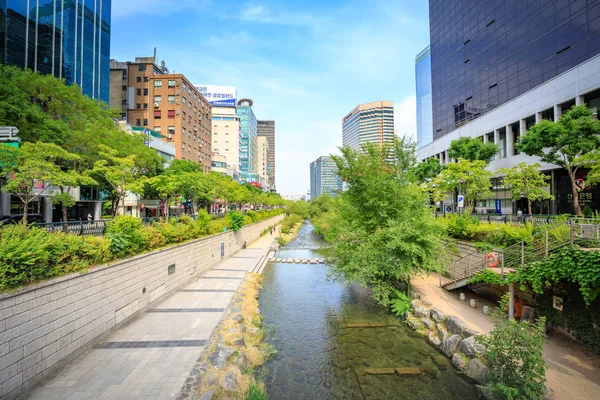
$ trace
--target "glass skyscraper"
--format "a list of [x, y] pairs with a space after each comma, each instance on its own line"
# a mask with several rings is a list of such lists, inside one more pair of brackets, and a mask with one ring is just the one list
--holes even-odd
[[373, 143], [377, 145], [381, 145], [392, 142], [394, 137], [394, 103], [389, 101], [377, 101], [372, 103], [362, 104], [358, 106], [343, 118], [342, 125], [343, 145], [351, 147], [358, 150], [367, 143]]
[[3, 64], [12, 65], [46, 74], [50, 74], [65, 80], [67, 84], [78, 84], [84, 94], [108, 103], [109, 99], [110, 65], [110, 34], [111, 0], [0, 0], [0, 59]]
[[343, 188], [341, 179], [337, 173], [337, 167], [333, 159], [327, 156], [323, 156], [314, 161], [310, 165], [310, 192], [311, 200], [317, 198], [323, 194], [327, 194], [335, 197]]
[[253, 181], [253, 176], [257, 174], [258, 170], [257, 159], [258, 154], [257, 141], [257, 120], [252, 109], [253, 102], [249, 99], [241, 99], [238, 103], [236, 110], [240, 125], [240, 152], [239, 163], [242, 180], [249, 181]]
[[431, 66], [431, 58], [430, 47], [428, 46], [416, 56], [415, 64], [416, 84], [417, 129], [417, 144], [419, 148], [433, 141], [432, 101]]

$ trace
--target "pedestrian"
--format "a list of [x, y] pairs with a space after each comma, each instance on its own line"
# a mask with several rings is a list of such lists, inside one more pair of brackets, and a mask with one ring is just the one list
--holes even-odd
[[270, 232], [271, 237], [273, 233], [273, 228], [271, 227]]
[[88, 221], [92, 221], [93, 219], [93, 217], [91, 213], [88, 213], [87, 218]]

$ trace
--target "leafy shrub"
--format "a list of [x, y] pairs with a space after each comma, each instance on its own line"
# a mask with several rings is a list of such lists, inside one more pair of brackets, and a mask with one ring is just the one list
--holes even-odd
[[281, 232], [285, 234], [286, 234], [290, 233], [294, 226], [300, 222], [301, 222], [303, 218], [300, 215], [296, 214], [292, 214], [286, 217], [285, 217], [281, 223]]
[[131, 244], [129, 240], [130, 236], [122, 232], [115, 232], [113, 233], [107, 233], [106, 236], [109, 240], [110, 245], [109, 246], [111, 253], [118, 257], [122, 257], [131, 254]]
[[138, 252], [147, 250], [148, 248], [147, 236], [142, 231], [142, 224], [140, 219], [130, 216], [119, 216], [108, 223], [106, 231], [107, 236], [111, 237], [111, 243], [113, 235], [115, 239], [114, 249], [118, 251], [117, 253], [113, 252], [113, 254], [121, 256], [138, 253]]
[[223, 232], [225, 229], [229, 227], [229, 221], [224, 218], [218, 218], [220, 219], [215, 219], [209, 222], [208, 227], [208, 234], [211, 235]]
[[394, 296], [390, 301], [391, 311], [396, 315], [400, 317], [405, 317], [407, 312], [411, 310], [412, 306], [412, 298], [406, 294], [396, 289], [393, 290]]
[[513, 319], [508, 319], [505, 311], [508, 305], [507, 295], [500, 301], [500, 306], [492, 311], [492, 316], [495, 326], [488, 336], [477, 336], [478, 340], [486, 346], [483, 356], [488, 366], [486, 378], [489, 388], [493, 393], [501, 398], [516, 400], [542, 399], [545, 392], [545, 374], [547, 368], [542, 357], [545, 336], [545, 318], [541, 317], [534, 323], [523, 321], [519, 322]]
[[234, 231], [239, 231], [237, 230], [241, 229], [244, 224], [244, 219], [245, 219], [244, 215], [236, 211], [233, 211], [228, 214], [227, 213], [226, 219], [228, 222], [229, 228]]

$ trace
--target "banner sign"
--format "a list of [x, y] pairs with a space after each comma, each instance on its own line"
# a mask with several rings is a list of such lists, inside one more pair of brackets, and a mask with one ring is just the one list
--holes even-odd
[[212, 106], [228, 106], [235, 107], [237, 104], [237, 91], [235, 87], [231, 86], [200, 85], [195, 86], [199, 92], [207, 99]]

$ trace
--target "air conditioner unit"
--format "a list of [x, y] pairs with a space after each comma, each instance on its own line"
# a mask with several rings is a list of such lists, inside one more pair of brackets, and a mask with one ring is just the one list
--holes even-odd
[[172, 134], [167, 134], [167, 138], [168, 140], [172, 140], [173, 136]]
[[176, 104], [179, 105], [180, 103], [180, 101], [178, 100], [176, 100]]
[[180, 95], [180, 91], [179, 90], [175, 90], [177, 91], [175, 92], [178, 97]]
[[154, 108], [158, 108], [160, 104], [161, 103], [155, 102], [154, 104]]
[[176, 82], [176, 86], [179, 87], [180, 86], [180, 82]]
[[180, 114], [180, 110], [178, 109], [176, 109], [175, 112], [176, 115], [179, 115]]

